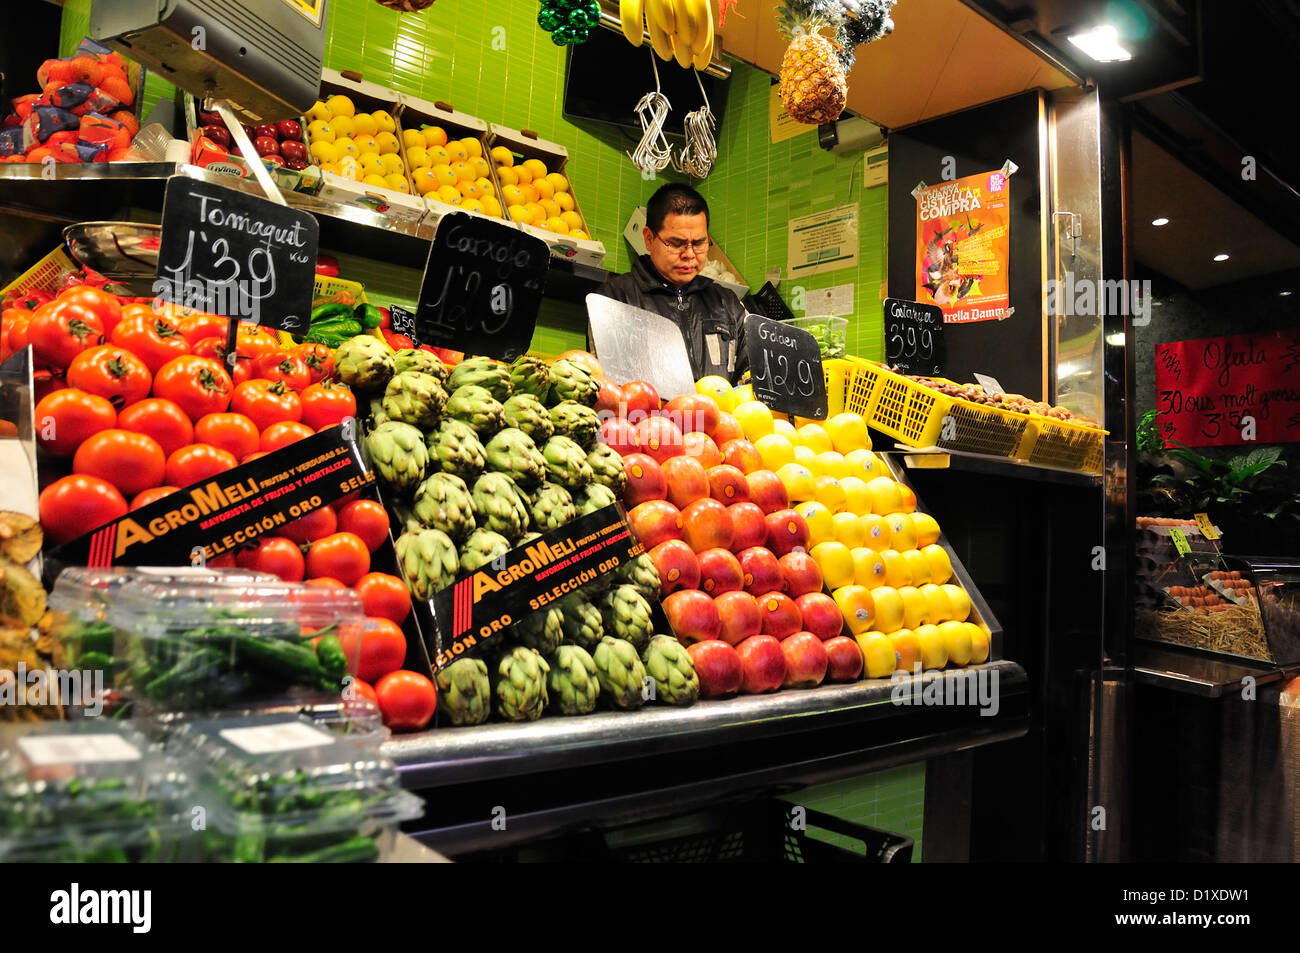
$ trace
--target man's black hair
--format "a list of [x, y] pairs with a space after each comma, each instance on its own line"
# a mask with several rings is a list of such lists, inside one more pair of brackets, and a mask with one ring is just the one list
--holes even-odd
[[707, 225], [709, 212], [707, 202], [697, 191], [685, 185], [677, 184], [668, 184], [658, 189], [647, 202], [647, 226], [656, 234], [662, 229], [665, 218], [670, 214], [691, 216], [704, 213]]

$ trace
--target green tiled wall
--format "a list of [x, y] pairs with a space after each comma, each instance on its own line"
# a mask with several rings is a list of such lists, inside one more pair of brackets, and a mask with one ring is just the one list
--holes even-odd
[[[925, 763], [919, 763], [885, 771], [810, 788], [784, 797], [788, 802], [854, 822], [909, 836], [914, 840], [913, 862], [921, 861], [924, 797]], [[839, 835], [819, 834], [818, 839], [860, 852], [861, 845]]]

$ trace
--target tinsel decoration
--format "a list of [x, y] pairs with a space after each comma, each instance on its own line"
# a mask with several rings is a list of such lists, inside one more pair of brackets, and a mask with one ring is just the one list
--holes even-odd
[[540, 27], [551, 35], [551, 41], [557, 45], [579, 44], [586, 41], [600, 20], [600, 9], [598, 0], [542, 0], [537, 20]]
[[419, 12], [433, 5], [434, 0], [376, 0], [376, 2], [385, 7], [396, 11], [400, 13], [408, 13]]
[[839, 0], [845, 14], [840, 18], [835, 32], [835, 43], [838, 48], [838, 58], [847, 75], [854, 62], [856, 47], [872, 42], [891, 33], [894, 26], [890, 13], [897, 0]]

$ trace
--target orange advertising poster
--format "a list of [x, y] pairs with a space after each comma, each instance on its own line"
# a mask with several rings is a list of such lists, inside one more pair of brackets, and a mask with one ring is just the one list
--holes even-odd
[[945, 323], [968, 323], [1005, 318], [1008, 304], [1009, 218], [1009, 178], [1001, 171], [992, 171], [917, 190], [917, 302], [936, 305], [942, 310]]

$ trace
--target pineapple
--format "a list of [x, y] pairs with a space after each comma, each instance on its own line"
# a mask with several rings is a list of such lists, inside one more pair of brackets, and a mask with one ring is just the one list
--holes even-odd
[[780, 95], [785, 110], [796, 121], [807, 124], [820, 124], [836, 120], [845, 106], [847, 90], [846, 76], [836, 45], [820, 33], [825, 29], [838, 30], [844, 15], [842, 6], [835, 0], [783, 0], [776, 13], [781, 34], [791, 42], [783, 57], [780, 72]]

